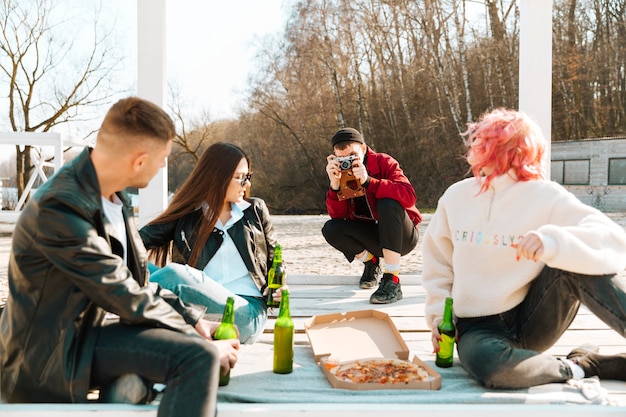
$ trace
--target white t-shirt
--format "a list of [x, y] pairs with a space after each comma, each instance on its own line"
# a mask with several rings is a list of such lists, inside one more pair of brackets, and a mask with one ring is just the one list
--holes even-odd
[[113, 202], [106, 198], [102, 197], [103, 208], [105, 216], [105, 220], [114, 228], [114, 237], [123, 245], [123, 257], [125, 264], [127, 260], [127, 237], [124, 218], [122, 210], [123, 204], [115, 193]]

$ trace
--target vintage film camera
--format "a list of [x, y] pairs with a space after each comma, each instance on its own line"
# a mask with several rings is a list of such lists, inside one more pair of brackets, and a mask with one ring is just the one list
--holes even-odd
[[337, 157], [336, 159], [339, 163], [341, 172], [340, 183], [340, 188], [338, 192], [338, 198], [341, 200], [349, 199], [361, 196], [365, 194], [365, 191], [359, 181], [354, 175], [352, 171], [352, 167], [353, 161], [358, 159], [359, 156], [353, 155], [342, 157]]
[[350, 169], [351, 169], [353, 161], [359, 158], [355, 155], [350, 155], [348, 156], [334, 158], [339, 162], [340, 168], [343, 171]]

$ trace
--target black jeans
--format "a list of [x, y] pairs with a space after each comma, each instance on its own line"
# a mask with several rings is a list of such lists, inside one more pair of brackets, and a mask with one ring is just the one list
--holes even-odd
[[207, 417], [216, 415], [217, 394], [219, 375], [219, 359], [217, 349], [199, 336], [190, 335], [166, 329], [126, 325], [117, 323], [103, 327], [97, 341], [93, 358], [91, 384], [94, 387], [106, 386], [122, 375], [130, 373], [139, 375], [150, 384], [161, 383], [166, 385], [158, 410], [158, 417], [173, 416], [186, 417], [190, 416]]
[[390, 199], [382, 199], [378, 201], [377, 210], [379, 219], [377, 223], [357, 220], [332, 219], [326, 222], [322, 229], [322, 233], [328, 243], [343, 254], [349, 262], [353, 261], [356, 255], [366, 249], [377, 257], [382, 257], [382, 248], [398, 253], [403, 256], [409, 253], [416, 247], [418, 240], [418, 229], [413, 223], [404, 209], [397, 201]]
[[531, 285], [529, 292], [521, 304], [509, 311], [492, 316], [457, 319], [458, 343], [459, 358], [465, 369], [475, 378], [487, 387], [509, 389], [524, 388], [549, 383], [566, 381], [572, 377], [570, 366], [552, 355], [541, 353], [553, 346], [568, 328], [575, 317], [581, 303], [605, 323], [624, 337], [626, 333], [626, 280], [616, 275], [591, 276], [545, 267]]

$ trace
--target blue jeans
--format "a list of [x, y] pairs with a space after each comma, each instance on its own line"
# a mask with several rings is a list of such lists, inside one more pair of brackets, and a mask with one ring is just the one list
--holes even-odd
[[102, 327], [97, 340], [93, 357], [91, 383], [92, 387], [103, 387], [111, 383], [124, 374], [138, 374], [150, 386], [155, 383], [161, 383], [167, 385], [158, 408], [158, 417], [187, 416], [207, 417], [216, 415], [217, 394], [220, 366], [218, 352], [214, 345], [195, 335], [190, 335], [167, 329], [128, 325], [116, 323]]
[[595, 315], [621, 335], [626, 338], [626, 280], [616, 275], [590, 276], [545, 267], [532, 284], [528, 294], [520, 305], [504, 313], [483, 317], [457, 319], [459, 358], [464, 367], [473, 377], [486, 386], [492, 388], [515, 389], [568, 380], [573, 376], [569, 365], [554, 356], [542, 353], [556, 343], [574, 319], [581, 303], [591, 310]]
[[228, 297], [233, 296], [235, 301], [234, 306], [235, 310], [234, 319], [239, 331], [241, 343], [253, 344], [263, 332], [267, 319], [267, 306], [262, 298], [242, 296], [234, 294], [199, 270], [190, 266], [176, 263], [170, 263], [160, 269], [153, 264], [149, 264], [150, 280], [175, 293], [185, 302], [207, 307], [206, 314], [222, 314]]

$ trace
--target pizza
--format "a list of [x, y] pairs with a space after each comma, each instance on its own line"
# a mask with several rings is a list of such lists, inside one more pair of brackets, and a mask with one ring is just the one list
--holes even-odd
[[359, 360], [347, 363], [339, 364], [327, 363], [326, 366], [335, 377], [341, 380], [357, 383], [401, 384], [405, 384], [424, 381], [428, 379], [429, 375], [426, 369], [422, 366], [406, 361], [394, 359], [371, 359], [367, 360]]

